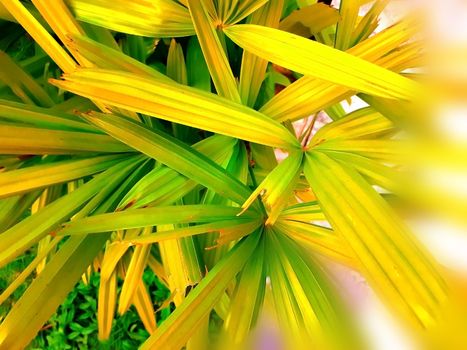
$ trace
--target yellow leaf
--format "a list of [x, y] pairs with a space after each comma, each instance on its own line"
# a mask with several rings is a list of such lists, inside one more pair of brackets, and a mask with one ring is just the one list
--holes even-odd
[[362, 272], [371, 285], [398, 314], [416, 328], [428, 328], [434, 325], [439, 315], [440, 308], [447, 298], [446, 285], [441, 276], [437, 265], [430, 256], [420, 245], [377, 192], [350, 166], [345, 166], [319, 151], [307, 152], [304, 170], [308, 180], [317, 196], [324, 213], [337, 234], [349, 245], [358, 260]]
[[421, 87], [416, 83], [402, 76], [350, 54], [334, 49], [322, 44], [288, 33], [275, 29], [249, 24], [245, 24], [224, 28], [224, 31], [233, 41], [246, 50], [277, 64], [303, 74], [308, 75], [356, 90], [383, 97], [412, 100], [420, 93]]
[[250, 141], [287, 149], [300, 147], [299, 143], [291, 133], [281, 125], [255, 110], [210, 93], [165, 80], [144, 78], [133, 74], [120, 72], [96, 69], [80, 69], [71, 74], [62, 76], [66, 80], [50, 80], [55, 85], [78, 94], [123, 108], [194, 127]]
[[227, 98], [235, 102], [241, 102], [235, 79], [231, 70], [230, 65], [221, 43], [203, 2], [203, 0], [188, 0], [189, 8], [197, 36], [215, 87], [219, 95]]

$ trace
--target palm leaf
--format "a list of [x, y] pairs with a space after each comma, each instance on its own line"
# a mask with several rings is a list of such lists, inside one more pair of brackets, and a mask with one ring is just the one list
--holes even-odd
[[202, 0], [188, 0], [189, 7], [191, 15], [198, 39], [203, 53], [215, 87], [219, 95], [227, 98], [235, 102], [240, 102], [240, 97], [237, 89], [237, 85], [229, 64], [226, 54], [218, 37], [215, 29], [209, 17], [208, 13]]
[[[321, 152], [315, 151], [307, 154], [304, 170], [326, 216], [335, 230], [349, 245], [360, 262], [362, 271], [369, 281], [396, 310], [416, 327], [430, 327], [437, 318], [440, 306], [446, 299], [446, 287], [437, 267], [430, 257], [410, 235], [405, 227], [393, 214], [387, 204], [361, 176], [352, 167], [344, 166]], [[338, 190], [339, 196], [335, 196]]]
[[85, 116], [89, 121], [103, 129], [114, 137], [155, 159], [184, 175], [217, 192], [234, 200], [239, 203], [249, 194], [249, 190], [237, 180], [231, 176], [223, 169], [215, 163], [192, 148], [163, 132], [148, 129], [141, 124], [127, 118], [114, 116], [112, 118], [102, 114], [95, 114]]
[[[250, 24], [225, 27], [224, 31], [232, 40], [245, 49], [261, 57], [266, 58], [275, 63], [300, 73], [316, 77], [336, 84], [345, 86], [353, 90], [361, 91], [373, 95], [389, 98], [397, 98], [411, 100], [421, 91], [417, 83], [376, 65], [354, 56], [298, 36], [278, 30]], [[291, 61], [290, 57], [297, 57]]]
[[107, 28], [112, 30], [137, 35], [155, 37], [176, 37], [193, 35], [194, 31], [188, 11], [185, 7], [172, 0], [159, 0], [155, 1], [145, 0], [137, 0], [130, 3], [123, 0], [118, 0], [110, 2], [103, 0], [67, 0], [73, 13], [78, 20]]
[[179, 348], [183, 346], [194, 333], [201, 322], [209, 313], [219, 299], [223, 292], [236, 275], [243, 267], [254, 251], [258, 243], [259, 238], [259, 234], [254, 234], [243, 241], [235, 245], [233, 249], [226, 254], [223, 258], [190, 293], [184, 301], [160, 326], [153, 335], [152, 334], [140, 349], [148, 349], [156, 347], [168, 347]]
[[246, 107], [217, 96], [178, 84], [154, 79], [148, 79], [125, 73], [93, 69], [83, 69], [69, 75], [65, 75], [63, 81], [53, 80], [53, 84], [78, 94], [120, 107], [154, 116], [178, 123], [211, 131], [226, 135], [272, 146], [290, 149], [298, 146], [297, 140], [282, 126], [268, 118], [264, 115]]
[[[352, 96], [354, 93], [345, 87], [325, 82], [312, 76], [304, 76], [275, 96], [259, 110], [272, 118], [280, 121], [291, 120], [293, 121], [310, 115]], [[404, 19], [393, 26], [360, 43], [354, 47], [348, 50], [349, 54], [356, 56], [370, 62], [377, 63], [387, 54], [412, 37], [417, 31], [417, 23], [410, 19]], [[393, 67], [393, 61], [386, 61], [383, 67], [391, 69], [397, 69], [400, 67]], [[400, 62], [398, 56], [396, 62]]]

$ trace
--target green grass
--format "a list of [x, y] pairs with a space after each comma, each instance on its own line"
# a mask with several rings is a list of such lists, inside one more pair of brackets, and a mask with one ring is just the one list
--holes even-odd
[[[106, 342], [98, 341], [97, 318], [97, 297], [100, 277], [98, 273], [93, 273], [88, 284], [81, 280], [75, 287], [55, 313], [44, 326], [29, 346], [29, 350], [43, 349], [54, 350], [77, 349], [97, 349], [104, 350], [117, 349], [128, 350], [137, 348], [149, 335], [141, 322], [137, 313], [133, 308], [123, 315], [115, 317], [111, 338]], [[31, 253], [17, 259], [0, 270], [0, 290], [4, 290], [35, 256]], [[152, 272], [146, 271], [143, 278], [158, 309], [169, 296], [169, 291]], [[0, 320], [4, 318], [12, 306], [20, 297], [31, 281], [30, 277], [21, 287], [17, 289], [9, 299], [0, 306]], [[168, 317], [171, 311], [171, 307], [160, 310], [157, 314], [158, 322]]]

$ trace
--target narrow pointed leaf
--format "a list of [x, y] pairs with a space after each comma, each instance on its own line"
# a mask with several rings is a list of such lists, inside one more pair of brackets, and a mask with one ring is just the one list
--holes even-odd
[[235, 102], [240, 102], [240, 97], [238, 92], [237, 85], [224, 50], [218, 37], [215, 29], [202, 0], [188, 0], [189, 8], [198, 39], [202, 50], [215, 87], [219, 95], [227, 98]]
[[0, 173], [0, 198], [10, 196], [40, 188], [69, 181], [98, 173], [109, 168], [113, 165], [122, 160], [121, 156], [114, 155], [112, 156], [103, 156], [84, 159], [58, 161], [47, 164], [43, 164]]
[[39, 105], [43, 107], [51, 107], [54, 103], [53, 101], [44, 89], [10, 57], [4, 52], [0, 50], [0, 65], [2, 69], [0, 72], [0, 81], [8, 85], [13, 92], [25, 103]]
[[168, 79], [165, 75], [150, 67], [125, 54], [120, 51], [102, 44], [82, 35], [68, 35], [66, 40], [69, 46], [74, 48], [89, 61], [98, 67], [110, 69], [121, 70], [130, 72], [144, 76], [160, 78], [161, 79]]
[[0, 266], [3, 266], [35, 243], [58, 227], [59, 224], [68, 219], [80, 209], [86, 203], [101, 190], [103, 189], [108, 181], [108, 176], [118, 173], [118, 171], [126, 168], [127, 166], [135, 163], [136, 159], [130, 159], [123, 161], [104, 172], [98, 175], [92, 180], [70, 193], [56, 200], [35, 214], [26, 218], [0, 235]]
[[101, 279], [99, 287], [97, 305], [98, 338], [102, 341], [109, 339], [112, 327], [112, 322], [114, 318], [116, 304], [117, 290], [117, 275], [116, 271], [113, 271], [109, 278], [105, 280]]
[[[268, 60], [259, 57], [247, 51], [243, 52], [240, 74], [239, 91], [242, 102], [247, 106], [254, 107], [257, 97], [266, 73], [266, 69], [268, 64]], [[263, 7], [254, 13], [247, 19], [247, 23], [251, 23], [276, 28], [279, 22], [283, 6], [283, 0], [269, 0]]]
[[101, 128], [111, 135], [139, 151], [157, 160], [189, 178], [194, 180], [203, 185], [214, 190], [218, 193], [229, 198], [239, 203], [245, 199], [249, 194], [249, 189], [234, 178], [214, 162], [192, 148], [184, 144], [175, 138], [160, 131], [148, 129], [142, 124], [124, 117], [110, 116], [93, 113], [86, 116], [89, 121]]
[[82, 121], [78, 116], [71, 114], [61, 112], [48, 108], [43, 108], [5, 100], [0, 100], [0, 117], [6, 120], [19, 124], [33, 125], [43, 128], [48, 128], [56, 130], [89, 132], [94, 133], [99, 133], [99, 131], [94, 127]]
[[225, 334], [225, 342], [237, 347], [244, 346], [251, 330], [253, 330], [262, 306], [265, 292], [266, 277], [265, 272], [264, 247], [264, 242], [260, 242], [253, 257], [247, 263], [242, 271], [241, 276], [234, 295], [231, 301], [228, 315], [223, 326], [223, 331]]
[[420, 246], [379, 195], [353, 168], [343, 165], [324, 154], [316, 151], [307, 155], [304, 169], [308, 180], [317, 196], [323, 210], [332, 226], [351, 248], [359, 261], [363, 272], [372, 286], [378, 290], [387, 302], [391, 304], [400, 315], [411, 321], [415, 327], [431, 327], [436, 320], [440, 307], [446, 299], [446, 288], [435, 262]]
[[[293, 121], [310, 115], [352, 96], [355, 93], [350, 89], [346, 87], [325, 82], [310, 75], [302, 77], [275, 96], [261, 108], [261, 111], [272, 118], [280, 121], [291, 120]], [[385, 30], [349, 49], [348, 53], [373, 63], [379, 64], [385, 54], [387, 54], [417, 33], [417, 23], [410, 19], [404, 19]], [[392, 61], [386, 61], [381, 65], [385, 68], [397, 70], [400, 67], [395, 67]]]
[[302, 222], [289, 220], [281, 220], [281, 219], [276, 222], [275, 227], [296, 241], [306, 245], [312, 252], [317, 253], [350, 267], [355, 268], [357, 265], [350, 249], [344, 244], [342, 239], [338, 236], [337, 236], [333, 230], [306, 222]]
[[13, 125], [0, 125], [0, 138], [2, 141], [0, 144], [0, 153], [5, 154], [77, 154], [107, 152], [111, 153], [132, 152], [131, 148], [105, 135], [83, 132], [65, 131], [37, 128]]
[[3, 0], [2, 4], [18, 22], [20, 24], [28, 31], [33, 38], [64, 72], [72, 72], [77, 66], [75, 62], [70, 56], [35, 18], [19, 0]]
[[53, 84], [70, 91], [81, 95], [123, 108], [168, 120], [174, 122], [254, 142], [287, 149], [300, 147], [299, 143], [291, 133], [281, 125], [262, 114], [249, 108], [212, 94], [178, 84], [160, 80], [140, 77], [133, 74], [95, 69], [81, 69], [70, 75], [64, 75], [64, 81], [52, 80]]
[[[129, 308], [132, 301], [135, 296], [135, 294], [139, 288], [140, 283], [144, 270], [146, 266], [147, 260], [150, 253], [151, 246], [149, 245], [135, 247], [130, 261], [122, 287], [120, 294], [118, 305], [118, 311], [120, 315], [123, 315]], [[147, 233], [151, 232], [152, 228], [147, 228], [144, 230], [146, 234]]]
[[235, 245], [215, 266], [206, 276], [190, 293], [182, 304], [176, 308], [174, 312], [164, 321], [156, 331], [141, 347], [142, 350], [156, 348], [179, 348], [183, 347], [191, 336], [196, 330], [199, 324], [215, 305], [228, 285], [243, 267], [255, 250], [258, 243], [259, 234], [255, 234]]
[[278, 30], [249, 24], [227, 27], [223, 31], [237, 44], [247, 50], [280, 65], [303, 74], [308, 75], [356, 90], [365, 92], [369, 94], [388, 98], [413, 99], [421, 89], [417, 83], [362, 59], [307, 39]]
[[143, 281], [141, 280], [138, 285], [136, 292], [133, 299], [133, 303], [144, 326], [148, 333], [151, 334], [156, 330], [156, 319], [154, 307], [150, 297], [150, 295]]
[[129, 3], [124, 0], [115, 0], [110, 2], [105, 0], [67, 0], [70, 6], [72, 11], [78, 20], [107, 28], [113, 30], [130, 34], [153, 37], [170, 37], [189, 36], [194, 34], [193, 26], [187, 9], [183, 6], [174, 1], [168, 0], [159, 0], [155, 1], [147, 0], [136, 0]]
[[71, 290], [102, 247], [109, 235], [102, 235], [98, 237], [91, 237], [83, 236], [70, 238], [53, 257], [44, 270], [32, 283], [27, 290], [15, 304], [0, 326], [0, 343], [3, 348], [17, 350], [25, 348], [40, 330], [43, 325], [53, 314]]
[[[104, 232], [118, 230], [179, 223], [204, 223], [231, 219], [236, 221], [239, 207], [208, 205], [185, 205], [183, 206], [172, 206], [148, 208], [137, 209], [103, 214], [72, 221], [63, 227], [59, 234], [63, 235], [82, 234], [98, 232]], [[250, 218], [258, 215], [253, 212], [247, 212], [242, 214]]]

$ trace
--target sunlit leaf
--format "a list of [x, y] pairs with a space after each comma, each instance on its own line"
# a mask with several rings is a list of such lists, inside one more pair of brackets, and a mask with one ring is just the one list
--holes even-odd
[[196, 150], [184, 144], [175, 138], [160, 131], [152, 130], [145, 127], [141, 124], [127, 118], [114, 116], [110, 116], [95, 113], [86, 115], [87, 119], [104, 130], [111, 135], [141, 152], [157, 160], [187, 177], [196, 181], [205, 186], [214, 190], [220, 194], [228, 197], [239, 203], [249, 194], [249, 190], [237, 180], [228, 174], [225, 170]]
[[203, 53], [215, 87], [219, 95], [227, 98], [235, 102], [240, 102], [240, 97], [238, 91], [236, 82], [232, 72], [225, 52], [215, 30], [214, 25], [210, 19], [203, 0], [188, 0], [189, 8], [198, 39]]
[[157, 79], [148, 79], [130, 74], [112, 71], [92, 69], [81, 69], [72, 74], [64, 76], [65, 80], [52, 80], [53, 84], [78, 94], [120, 107], [154, 116], [178, 123], [211, 131], [230, 136], [286, 149], [299, 147], [298, 142], [285, 128], [262, 114], [251, 109], [212, 94], [174, 83], [170, 83]]
[[374, 95], [390, 98], [413, 99], [421, 89], [418, 84], [410, 80], [374, 64], [347, 53], [342, 52], [307, 39], [275, 29], [249, 24], [227, 27], [223, 30], [232, 40], [245, 49], [275, 63], [303, 74], [309, 75], [321, 79], [359, 91]]
[[345, 166], [322, 153], [315, 151], [307, 154], [304, 168], [306, 176], [318, 198], [324, 213], [335, 230], [351, 248], [360, 263], [362, 271], [370, 283], [401, 316], [412, 322], [415, 327], [431, 327], [438, 316], [440, 306], [446, 299], [446, 286], [433, 259], [424, 251], [416, 240], [407, 230], [402, 222], [394, 214], [388, 205], [372, 187], [351, 166]]
[[145, 0], [137, 0], [130, 3], [126, 1], [122, 0], [107, 1], [103, 0], [66, 0], [77, 19], [113, 30], [131, 34], [155, 37], [173, 37], [194, 35], [194, 31], [189, 14], [187, 9], [174, 1], [168, 0], [159, 0], [155, 1]]
[[283, 19], [281, 20], [279, 29], [306, 37], [309, 37], [319, 32], [326, 27], [336, 24], [339, 18], [339, 14], [337, 10], [322, 3], [315, 3], [315, 4], [301, 8], [293, 12]]
[[197, 327], [214, 306], [227, 286], [242, 268], [253, 253], [258, 243], [259, 234], [254, 234], [238, 244], [224, 256], [206, 276], [190, 293], [185, 300], [160, 326], [148, 339], [141, 347], [141, 349], [150, 349], [156, 347], [168, 347], [179, 348], [186, 344], [191, 335], [195, 332]]

